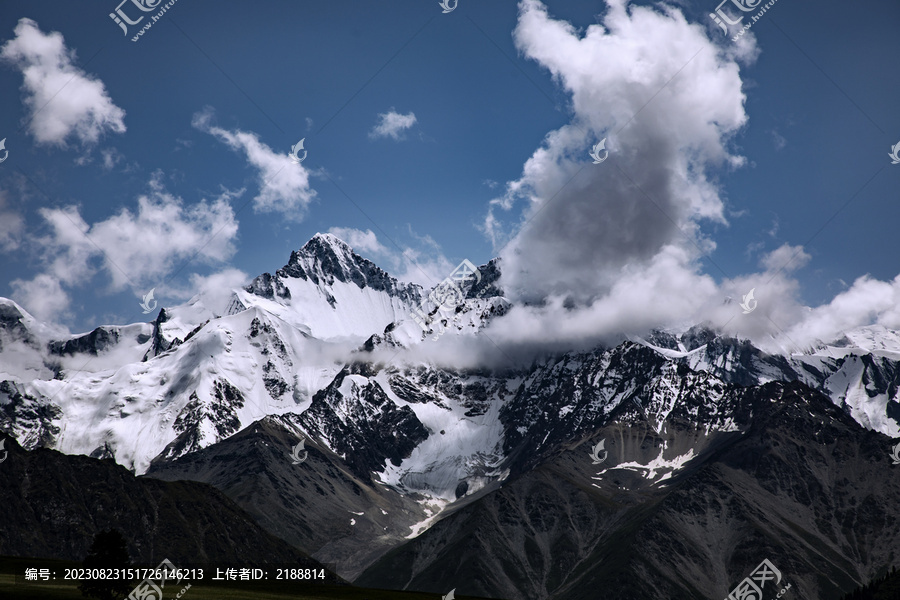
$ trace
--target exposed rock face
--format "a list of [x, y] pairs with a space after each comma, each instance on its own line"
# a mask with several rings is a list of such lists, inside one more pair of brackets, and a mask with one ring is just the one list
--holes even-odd
[[[605, 437], [610, 454], [605, 465], [592, 465], [589, 443], [559, 444], [547, 460], [495, 491], [451, 514], [420, 536], [382, 558], [355, 581], [362, 585], [436, 592], [456, 587], [459, 593], [490, 597], [578, 600], [596, 598], [598, 588], [609, 598], [723, 598], [765, 558], [782, 572], [781, 586], [764, 588], [767, 598], [790, 582], [793, 598], [830, 600], [884, 569], [893, 559], [900, 527], [900, 509], [894, 499], [900, 491], [900, 480], [892, 476], [881, 435], [864, 430], [824, 396], [802, 384], [773, 383], [747, 388], [720, 384], [720, 402], [734, 417], [734, 432], [706, 428], [720, 417], [704, 411], [703, 396], [687, 401], [667, 418], [666, 427], [659, 431], [633, 411], [597, 432], [589, 442]], [[692, 459], [672, 479], [646, 479], [653, 455], [670, 462], [683, 454], [686, 446]]]
[[273, 275], [266, 273], [259, 276], [245, 289], [249, 292], [271, 299], [276, 297], [290, 299], [290, 291], [285, 287], [284, 280], [288, 278], [307, 280], [318, 286], [331, 286], [336, 282], [353, 283], [361, 289], [368, 287], [378, 291], [386, 292], [405, 301], [416, 302], [419, 295], [417, 286], [402, 284], [370, 261], [357, 255], [345, 242], [330, 234], [317, 234], [298, 251], [293, 251], [287, 264]]
[[80, 337], [60, 342], [51, 342], [49, 345], [49, 350], [51, 354], [60, 355], [70, 355], [78, 353], [96, 355], [119, 343], [119, 333], [118, 328], [112, 327], [100, 327], [87, 334]]
[[399, 406], [392, 401], [378, 384], [358, 375], [352, 375], [345, 368], [329, 386], [315, 395], [311, 407], [303, 412], [299, 420], [302, 427], [312, 435], [329, 442], [329, 446], [343, 458], [353, 473], [364, 481], [370, 481], [373, 473], [384, 471], [387, 461], [398, 467], [429, 434], [427, 430], [408, 406]]

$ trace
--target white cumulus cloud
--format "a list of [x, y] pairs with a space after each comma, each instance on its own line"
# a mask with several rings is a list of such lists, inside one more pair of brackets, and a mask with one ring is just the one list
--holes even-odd
[[48, 231], [29, 240], [40, 252], [40, 273], [30, 280], [16, 280], [11, 283], [14, 291], [13, 298], [36, 316], [56, 322], [67, 315], [72, 291], [95, 285], [95, 277], [99, 274], [107, 276], [110, 292], [131, 288], [139, 296], [155, 286], [160, 293], [163, 280], [191, 261], [206, 265], [217, 265], [233, 256], [238, 226], [230, 201], [234, 195], [226, 192], [212, 201], [202, 201], [190, 206], [171, 194], [155, 178], [151, 181], [149, 193], [138, 197], [136, 211], [125, 208], [103, 220], [90, 224], [83, 218], [79, 207], [41, 208], [39, 212]]
[[316, 196], [316, 192], [310, 187], [310, 171], [301, 164], [294, 163], [287, 153], [276, 153], [267, 145], [261, 142], [255, 133], [237, 130], [231, 131], [212, 124], [212, 111], [207, 109], [196, 114], [193, 119], [192, 125], [199, 130], [211, 134], [234, 150], [243, 152], [251, 166], [257, 170], [260, 191], [253, 201], [255, 211], [261, 213], [278, 212], [287, 220], [298, 221], [303, 219], [309, 205]]
[[[501, 250], [501, 285], [517, 305], [484, 332], [509, 355], [546, 349], [566, 349], [643, 334], [656, 327], [683, 327], [705, 323], [737, 336], [747, 337], [772, 350], [796, 349], [820, 341], [831, 341], [851, 327], [875, 323], [890, 327], [900, 325], [900, 279], [885, 283], [865, 276], [828, 304], [812, 309], [803, 305], [795, 273], [812, 259], [802, 246], [784, 244], [763, 255], [757, 273], [724, 273], [714, 262], [715, 241], [701, 230], [705, 223], [727, 226], [726, 208], [714, 178], [717, 170], [741, 167], [745, 161], [731, 151], [731, 140], [748, 123], [739, 62], [756, 56], [754, 44], [721, 49], [708, 36], [708, 28], [688, 22], [677, 8], [632, 6], [625, 0], [609, 0], [602, 24], [579, 31], [566, 22], [552, 18], [540, 0], [521, 0], [514, 40], [522, 55], [543, 67], [570, 97], [570, 122], [550, 132], [526, 162], [520, 177], [506, 184], [504, 193], [490, 201], [483, 228]], [[593, 144], [606, 137], [609, 159], [595, 166], [588, 155]], [[752, 288], [757, 306], [745, 315], [739, 302]], [[521, 206], [518, 217], [503, 217]]]
[[[504, 193], [490, 202], [483, 229], [501, 249], [501, 284], [512, 299], [525, 303], [491, 327], [497, 339], [566, 344], [637, 332], [673, 323], [709, 318], [709, 307], [724, 303], [728, 294], [700, 269], [700, 259], [716, 246], [701, 230], [703, 222], [727, 225], [725, 207], [710, 171], [738, 167], [745, 161], [730, 150], [730, 140], [747, 122], [738, 59], [720, 49], [707, 36], [707, 28], [688, 22], [679, 10], [664, 6], [632, 6], [625, 0], [609, 0], [603, 21], [582, 31], [552, 16], [539, 0], [521, 0], [513, 41], [524, 58], [537, 62], [570, 97], [570, 122], [549, 133], [525, 164], [520, 178], [507, 182]], [[588, 151], [604, 137], [610, 158], [595, 166]], [[521, 212], [512, 224], [506, 215], [518, 206]]]
[[[714, 247], [701, 235], [698, 224], [704, 220], [725, 224], [724, 204], [706, 175], [710, 167], [741, 163], [742, 159], [729, 153], [727, 140], [747, 122], [738, 64], [722, 55], [701, 26], [688, 23], [678, 10], [631, 6], [623, 0], [611, 0], [602, 25], [591, 25], [582, 35], [566, 22], [551, 19], [545, 6], [536, 0], [522, 0], [514, 40], [522, 54], [546, 68], [571, 97], [571, 123], [548, 133], [543, 143], [526, 162], [521, 178], [507, 183], [506, 193], [492, 202], [485, 226], [496, 237], [497, 209], [509, 209], [524, 199], [526, 205], [519, 231], [504, 250], [504, 282], [517, 297], [533, 300], [560, 293], [586, 303], [611, 289], [623, 268], [652, 264], [655, 256], [673, 244], [692, 250], [684, 256], [689, 263], [700, 248], [704, 251]], [[600, 165], [593, 165], [588, 152], [593, 144], [606, 137], [610, 158]]]
[[378, 115], [379, 122], [368, 135], [373, 139], [384, 137], [390, 137], [395, 140], [401, 140], [405, 132], [418, 122], [415, 115], [412, 111], [405, 115], [396, 112], [393, 108], [387, 112]]
[[15, 36], [0, 48], [0, 59], [19, 70], [24, 78], [22, 89], [28, 112], [28, 128], [38, 144], [65, 146], [68, 138], [72, 135], [83, 144], [94, 144], [106, 132], [123, 133], [126, 129], [124, 122], [125, 111], [114, 104], [102, 82], [74, 65], [75, 52], [66, 48], [63, 36], [59, 32], [43, 33], [32, 19], [21, 18], [15, 29]]

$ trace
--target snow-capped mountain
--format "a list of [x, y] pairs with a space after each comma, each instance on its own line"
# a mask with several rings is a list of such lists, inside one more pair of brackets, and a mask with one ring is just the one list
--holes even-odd
[[[503, 313], [508, 303], [500, 297], [496, 260], [479, 269], [483, 276], [459, 306], [432, 310], [427, 332], [411, 317], [427, 295], [418, 285], [401, 283], [330, 234], [318, 234], [296, 252], [280, 270], [258, 276], [244, 289], [235, 290], [226, 315], [206, 315], [194, 305], [162, 308], [154, 322], [102, 327], [82, 335], [59, 337], [10, 300], [0, 300], [0, 397], [9, 420], [2, 427], [27, 447], [50, 446], [67, 453], [110, 457], [142, 474], [155, 457], [174, 458], [218, 442], [265, 416], [293, 413], [302, 415], [301, 422], [335, 450], [347, 455], [355, 437], [361, 443], [381, 427], [418, 432], [407, 439], [392, 441], [392, 456], [380, 456], [360, 466], [393, 484], [415, 482], [449, 500], [462, 480], [505, 457], [524, 436], [539, 437], [539, 447], [592, 428], [619, 406], [629, 402], [646, 407], [660, 403], [654, 416], [661, 424], [678, 399], [672, 387], [680, 369], [715, 375], [724, 382], [748, 385], [799, 380], [827, 394], [865, 427], [895, 437], [900, 435], [900, 404], [898, 398], [900, 335], [882, 328], [864, 328], [809, 353], [783, 356], [765, 354], [746, 341], [724, 338], [697, 326], [678, 335], [661, 331], [614, 348], [559, 356], [512, 375], [477, 377], [429, 367], [388, 367], [374, 374], [349, 374], [347, 364], [366, 361], [365, 350], [386, 342], [410, 347], [439, 330], [471, 336]], [[452, 478], [426, 456], [461, 464]], [[356, 407], [375, 402], [381, 412], [356, 414]], [[325, 421], [353, 422], [354, 432]], [[448, 447], [469, 448], [449, 454]], [[503, 416], [517, 424], [507, 428]]]
[[[334, 381], [351, 351], [396, 322], [406, 327], [405, 344], [423, 339], [427, 334], [408, 317], [422, 303], [423, 291], [418, 285], [400, 283], [332, 235], [316, 235], [273, 275], [261, 274], [247, 288], [237, 290], [225, 315], [208, 315], [193, 305], [161, 309], [153, 323], [101, 327], [88, 334], [59, 338], [10, 300], [0, 300], [0, 370], [4, 392], [3, 405], [11, 420], [3, 426], [26, 446], [48, 445], [69, 453], [113, 458], [141, 474], [157, 455], [173, 457], [216, 443], [264, 416], [308, 410], [314, 395]], [[467, 299], [463, 304], [474, 311], [500, 299]], [[57, 417], [32, 418], [57, 411]]]
[[422, 291], [418, 285], [401, 283], [369, 261], [354, 253], [348, 245], [330, 233], [314, 236], [300, 251], [292, 252], [289, 262], [273, 275], [265, 273], [256, 278], [246, 289], [236, 291], [229, 313], [234, 314], [254, 307], [320, 340], [367, 337], [381, 332], [391, 323], [407, 319], [411, 308], [421, 302]]
[[[256, 277], [246, 288], [235, 290], [225, 314], [214, 314], [196, 302], [161, 309], [153, 322], [101, 327], [82, 335], [64, 335], [38, 322], [12, 301], [0, 299], [0, 428], [27, 448], [51, 447], [66, 453], [113, 458], [136, 473], [165, 478], [191, 477], [217, 485], [257, 518], [267, 520], [276, 509], [286, 514], [266, 526], [315, 556], [336, 562], [339, 574], [356, 575], [390, 549], [574, 448], [607, 431], [606, 449], [619, 474], [587, 483], [600, 491], [617, 477], [631, 489], [664, 489], [729, 435], [743, 435], [753, 427], [755, 413], [738, 388], [758, 389], [773, 382], [796, 382], [811, 394], [820, 393], [865, 431], [900, 438], [900, 334], [883, 328], [862, 328], [803, 353], [777, 356], [700, 326], [678, 331], [658, 331], [614, 346], [547, 356], [531, 365], [501, 372], [438, 367], [427, 362], [394, 364], [374, 359], [373, 350], [414, 348], [428, 338], [475, 336], [510, 309], [503, 296], [497, 260], [481, 266], [454, 306], [437, 306], [420, 286], [400, 282], [332, 235], [318, 234], [291, 256], [285, 267]], [[370, 515], [345, 493], [332, 492], [328, 501], [357, 515], [348, 527], [343, 512], [308, 510], [293, 514], [276, 498], [246, 498], [240, 467], [213, 469], [197, 465], [198, 457], [234, 455], [216, 450], [239, 443], [243, 449], [287, 441], [305, 438], [312, 454], [323, 457], [321, 480], [340, 478], [342, 490], [358, 488], [397, 514], [392, 531], [380, 515]], [[333, 520], [328, 537], [308, 534], [313, 517]], [[278, 451], [258, 464], [268, 473], [286, 452]], [[641, 437], [620, 433], [638, 423], [644, 428]], [[371, 544], [364, 554], [354, 548], [360, 544]]]

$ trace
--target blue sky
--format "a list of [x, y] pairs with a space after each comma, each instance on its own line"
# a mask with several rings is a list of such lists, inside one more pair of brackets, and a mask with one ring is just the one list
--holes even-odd
[[[52, 98], [34, 118], [22, 77], [28, 58], [0, 62], [0, 132], [10, 156], [0, 166], [0, 258], [0, 291], [38, 316], [83, 332], [103, 323], [143, 320], [137, 300], [153, 286], [162, 305], [183, 302], [197, 286], [230, 284], [279, 267], [316, 232], [357, 230], [360, 251], [393, 273], [435, 284], [464, 258], [480, 264], [495, 256], [541, 202], [517, 201], [507, 210], [489, 202], [506, 196], [506, 182], [522, 180], [524, 164], [545, 144], [545, 135], [580, 120], [571, 95], [513, 36], [522, 16], [515, 2], [462, 1], [446, 15], [435, 0], [376, 2], [177, 1], [136, 43], [130, 39], [144, 23], [131, 27], [127, 37], [109, 17], [117, 1], [35, 2], [7, 0], [0, 11], [0, 45], [14, 39], [24, 17], [43, 35], [60, 32], [78, 75], [101, 83], [106, 104], [96, 141], [76, 128], [40, 140], [34, 124], [60, 110], [74, 87], [52, 94], [53, 80], [39, 83]], [[900, 165], [892, 165], [887, 153], [900, 141], [900, 77], [898, 73], [900, 5], [884, 0], [855, 2], [780, 0], [752, 26], [753, 46], [737, 58], [746, 121], [722, 138], [722, 146], [743, 165], [707, 164], [706, 177], [721, 201], [722, 219], [672, 215], [689, 237], [716, 248], [690, 263], [733, 297], [771, 254], [786, 246], [808, 257], [781, 290], [799, 305], [826, 305], [863, 275], [888, 283], [900, 273], [900, 237], [894, 234], [900, 218]], [[123, 253], [127, 240], [99, 242], [106, 255], [69, 240], [82, 222], [91, 236], [110, 234], [121, 223], [151, 228], [151, 214], [140, 219], [140, 196], [159, 203], [161, 216], [178, 208], [184, 230], [147, 236]], [[267, 152], [255, 164], [235, 136], [245, 134], [284, 157], [302, 137], [308, 154], [292, 184], [266, 206], [259, 177], [278, 171]], [[608, 11], [604, 2], [546, 0], [550, 19], [570, 23], [582, 34]], [[718, 3], [704, 0], [671, 4], [725, 53], [742, 46], [725, 37], [708, 17]], [[372, 134], [383, 114], [415, 115], [414, 124], [393, 136]], [[680, 82], [674, 71], [670, 90], [652, 98], [633, 120], [666, 115], [652, 112]], [[598, 71], [613, 70], [629, 53], [590, 56]], [[542, 295], [582, 285], [580, 275], [555, 281]], [[570, 234], [554, 225], [562, 240], [591, 245], [591, 235]], [[487, 214], [496, 216], [498, 234], [493, 239], [484, 231]], [[625, 73], [657, 68], [651, 61], [625, 65]], [[622, 149], [611, 136], [609, 171]], [[653, 46], [653, 30], [629, 34]], [[608, 291], [608, 281], [589, 288], [591, 298]], [[184, 244], [176, 251], [155, 247], [177, 239]], [[787, 328], [791, 313], [771, 317]], [[613, 135], [625, 120], [619, 117], [608, 129]], [[576, 161], [589, 164], [588, 145]], [[140, 13], [129, 2], [122, 8], [135, 17]], [[225, 232], [208, 244], [210, 230]], [[60, 224], [51, 228], [47, 208]], [[549, 258], [541, 268], [557, 272]], [[591, 272], [590, 260], [576, 267]], [[635, 160], [620, 168], [640, 168]]]

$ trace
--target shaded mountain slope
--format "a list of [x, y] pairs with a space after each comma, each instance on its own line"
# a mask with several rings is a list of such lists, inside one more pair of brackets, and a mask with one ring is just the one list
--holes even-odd
[[[345, 577], [352, 577], [390, 548], [403, 542], [412, 525], [427, 518], [427, 514], [416, 500], [354, 474], [354, 469], [322, 444], [303, 435], [298, 425], [298, 415], [287, 414], [277, 417], [267, 417], [224, 441], [174, 461], [159, 460], [152, 465], [146, 476], [166, 480], [186, 479], [210, 483], [227, 495], [257, 520], [262, 527], [335, 568]], [[303, 438], [308, 458], [296, 466], [291, 458], [292, 448]]]
[[548, 460], [495, 491], [451, 513], [420, 536], [383, 557], [355, 580], [360, 585], [438, 592], [453, 586], [463, 593], [533, 600], [543, 599], [588, 600], [600, 595], [616, 598], [723, 598], [764, 559], [769, 559], [783, 574], [781, 585], [792, 583], [792, 598], [822, 600], [837, 599], [895, 558], [900, 530], [900, 481], [890, 467], [884, 436], [865, 430], [824, 396], [799, 383], [772, 383], [755, 388], [725, 387], [723, 396], [736, 404], [736, 431], [709, 433], [682, 470], [669, 480], [655, 482], [631, 463], [649, 464], [657, 453], [665, 461], [679, 458], [664, 451], [683, 435], [695, 436], [705, 425], [674, 417], [658, 432], [645, 421], [637, 408], [589, 440], [613, 440], [606, 463], [592, 466], [588, 439], [560, 445]]

